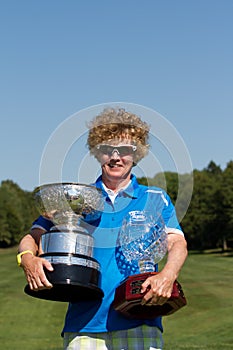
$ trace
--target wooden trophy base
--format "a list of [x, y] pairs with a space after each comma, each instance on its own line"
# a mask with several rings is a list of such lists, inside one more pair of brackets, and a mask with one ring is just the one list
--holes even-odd
[[152, 306], [141, 305], [141, 302], [144, 295], [140, 293], [142, 283], [151, 275], [157, 274], [157, 272], [149, 272], [130, 276], [120, 284], [117, 288], [115, 292], [115, 296], [113, 304], [114, 309], [122, 314], [128, 318], [147, 319], [154, 318], [160, 316], [164, 316], [172, 314], [187, 304], [187, 302], [183, 292], [181, 286], [178, 281], [174, 282], [172, 294], [170, 298], [162, 305], [150, 305]]

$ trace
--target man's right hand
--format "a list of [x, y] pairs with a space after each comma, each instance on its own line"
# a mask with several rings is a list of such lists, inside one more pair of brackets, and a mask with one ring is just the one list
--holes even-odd
[[44, 270], [45, 267], [48, 271], [53, 271], [53, 268], [49, 261], [43, 258], [37, 257], [30, 254], [25, 254], [24, 256], [23, 254], [21, 261], [21, 265], [23, 269], [28, 283], [31, 290], [40, 290], [53, 287], [46, 277]]

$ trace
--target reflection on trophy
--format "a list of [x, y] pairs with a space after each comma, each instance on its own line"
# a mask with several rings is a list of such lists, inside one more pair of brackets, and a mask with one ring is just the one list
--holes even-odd
[[147, 319], [161, 316], [170, 315], [187, 304], [180, 284], [176, 281], [174, 282], [172, 294], [165, 304], [161, 305], [140, 305], [144, 294], [140, 293], [142, 283], [152, 274], [158, 274], [155, 271], [155, 266], [165, 255], [167, 251], [167, 235], [165, 231], [165, 225], [160, 215], [156, 219], [150, 212], [142, 211], [131, 211], [123, 221], [123, 225], [119, 234], [119, 242], [122, 252], [127, 260], [132, 262], [136, 262], [139, 266], [140, 274], [130, 276], [125, 279], [116, 290], [113, 305], [115, 309], [127, 317], [132, 318]]
[[94, 239], [87, 229], [89, 221], [97, 220], [100, 216], [103, 209], [103, 199], [101, 191], [93, 186], [75, 183], [57, 183], [40, 186], [35, 191], [35, 198], [41, 215], [52, 221], [54, 225], [49, 232], [42, 234], [40, 242], [39, 256], [46, 259], [52, 264], [54, 271], [45, 270], [46, 277], [53, 286], [51, 289], [46, 289], [35, 291], [31, 290], [28, 285], [24, 288], [26, 293], [37, 298], [59, 301], [68, 301], [75, 302], [81, 300], [99, 299], [103, 297], [103, 293], [100, 287], [100, 265], [97, 260], [93, 258], [93, 253]]

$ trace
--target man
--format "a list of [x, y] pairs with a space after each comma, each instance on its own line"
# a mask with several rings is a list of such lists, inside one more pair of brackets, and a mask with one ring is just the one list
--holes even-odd
[[[118, 244], [118, 235], [124, 218], [130, 211], [139, 210], [151, 210], [154, 215], [161, 214], [166, 226], [168, 246], [168, 252], [166, 264], [160, 273], [147, 278], [142, 285], [141, 293], [145, 293], [142, 300], [143, 305], [164, 304], [171, 295], [173, 285], [187, 256], [187, 249], [185, 239], [176, 217], [175, 210], [168, 195], [159, 188], [139, 185], [135, 177], [132, 173], [132, 169], [148, 152], [149, 126], [137, 116], [122, 109], [106, 109], [90, 123], [87, 143], [91, 154], [95, 156], [101, 165], [102, 175], [96, 180], [95, 187], [102, 189], [105, 202], [104, 211], [97, 226], [93, 222], [93, 234], [95, 241], [95, 257], [101, 265], [102, 276], [101, 287], [105, 295], [101, 303], [94, 301], [70, 303], [67, 313], [64, 328], [62, 334], [64, 338], [64, 349], [117, 350], [142, 350], [163, 349], [161, 317], [145, 320], [139, 319], [130, 319], [115, 311], [112, 304], [116, 287], [128, 276], [140, 272], [137, 265], [126, 260]], [[31, 289], [36, 290], [53, 287], [44, 274], [44, 268], [52, 271], [52, 265], [46, 260], [38, 257], [40, 236], [51, 227], [51, 223], [47, 218], [39, 217], [33, 224], [31, 232], [22, 239], [19, 246], [22, 266]]]

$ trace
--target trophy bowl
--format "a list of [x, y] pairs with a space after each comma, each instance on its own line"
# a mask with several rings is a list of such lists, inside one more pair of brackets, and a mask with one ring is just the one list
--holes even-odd
[[94, 186], [76, 183], [56, 183], [52, 184], [48, 184], [37, 187], [34, 192], [37, 206], [41, 215], [52, 222], [54, 224], [49, 231], [42, 234], [40, 239], [39, 256], [49, 261], [52, 265], [54, 270], [52, 271], [45, 270], [45, 275], [53, 287], [35, 291], [30, 289], [28, 284], [25, 288], [25, 293], [34, 297], [47, 300], [75, 302], [82, 300], [88, 300], [101, 299], [103, 296], [103, 292], [100, 287], [101, 279], [100, 265], [93, 255], [94, 240], [88, 229], [88, 223], [99, 219], [104, 205], [102, 192]]
[[141, 286], [146, 279], [152, 275], [157, 274], [155, 270], [155, 264], [162, 260], [167, 252], [167, 235], [162, 217], [158, 214], [156, 217], [148, 211], [130, 211], [123, 221], [122, 227], [119, 234], [119, 242], [123, 254], [128, 261], [136, 262], [139, 267], [140, 273], [135, 275], [128, 276], [116, 289], [113, 304], [114, 309], [128, 318], [148, 319], [172, 314], [186, 304], [186, 300], [180, 284], [175, 280], [171, 296], [164, 305], [155, 305], [149, 306], [140, 304], [145, 293], [141, 294]]

